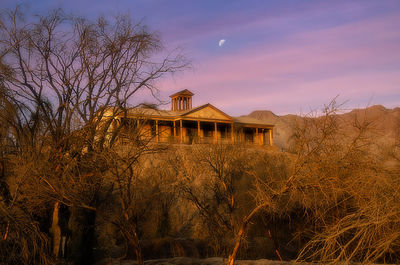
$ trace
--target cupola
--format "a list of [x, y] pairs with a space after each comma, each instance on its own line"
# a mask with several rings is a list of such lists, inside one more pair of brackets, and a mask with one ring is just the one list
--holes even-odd
[[194, 94], [188, 90], [186, 89], [181, 91], [180, 91], [170, 96], [171, 100], [171, 110], [176, 111], [183, 111], [192, 109], [192, 97]]

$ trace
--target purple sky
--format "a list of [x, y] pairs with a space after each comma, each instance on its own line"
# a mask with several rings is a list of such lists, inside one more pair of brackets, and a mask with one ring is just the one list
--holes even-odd
[[[158, 0], [79, 0], [62, 1], [58, 0], [19, 1], [27, 4], [34, 13], [43, 13], [52, 8], [63, 7], [66, 11], [92, 18], [102, 15], [112, 15], [120, 13], [128, 13], [134, 18], [143, 21], [150, 29], [159, 33], [167, 49], [182, 48], [184, 53], [192, 62], [193, 68], [172, 77], [159, 81], [160, 98], [168, 100], [168, 95], [182, 89], [188, 89], [195, 93], [194, 105], [210, 103], [231, 115], [247, 114], [253, 110], [270, 110], [278, 114], [307, 112], [320, 107], [339, 94], [339, 102], [347, 101], [346, 108], [362, 107], [379, 104], [392, 108], [400, 105], [400, 0], [337, 0], [333, 1], [293, 0]], [[1, 6], [10, 8], [15, 5], [16, 0], [0, 0]], [[222, 38], [227, 41], [219, 48], [218, 43]]]

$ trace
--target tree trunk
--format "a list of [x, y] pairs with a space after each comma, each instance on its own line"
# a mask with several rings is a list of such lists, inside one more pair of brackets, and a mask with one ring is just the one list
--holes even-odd
[[232, 254], [229, 256], [228, 260], [227, 265], [233, 265], [236, 259], [237, 255], [241, 242], [246, 226], [247, 222], [246, 224], [243, 223], [238, 233], [234, 249], [233, 248]]
[[52, 217], [52, 224], [50, 230], [51, 236], [52, 234], [52, 243], [53, 241], [52, 247], [52, 251], [53, 255], [57, 258], [59, 257], [60, 246], [61, 242], [61, 229], [59, 223], [59, 215], [60, 203], [56, 202], [54, 205]]
[[125, 213], [124, 216], [128, 226], [128, 231], [126, 231], [126, 236], [130, 244], [134, 247], [138, 265], [144, 265], [144, 261], [142, 255], [142, 254], [139, 237], [136, 230], [136, 225], [134, 225], [129, 221], [129, 217], [127, 213]]
[[143, 258], [141, 253], [141, 249], [139, 248], [140, 249], [136, 249], [137, 261], [138, 265], [144, 265], [144, 263]]
[[141, 248], [139, 240], [138, 240], [136, 232], [133, 234], [135, 234], [136, 240], [137, 241], [135, 245], [134, 244], [135, 250], [135, 252], [137, 257], [137, 261], [138, 265], [144, 265], [144, 261], [143, 260]]
[[236, 259], [242, 239], [245, 234], [248, 222], [252, 219], [252, 217], [269, 204], [265, 203], [263, 204], [262, 204], [253, 209], [251, 213], [243, 219], [243, 221], [238, 233], [237, 236], [235, 245], [231, 255], [229, 257], [227, 263], [227, 265], [233, 265]]

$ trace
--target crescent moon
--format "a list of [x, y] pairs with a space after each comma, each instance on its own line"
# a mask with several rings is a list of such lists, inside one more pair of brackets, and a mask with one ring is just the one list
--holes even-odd
[[220, 46], [218, 47], [222, 47], [224, 44], [226, 40], [224, 39], [222, 39], [220, 40], [218, 45]]

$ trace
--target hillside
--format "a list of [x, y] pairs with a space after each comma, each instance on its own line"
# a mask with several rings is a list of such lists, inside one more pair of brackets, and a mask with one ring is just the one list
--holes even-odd
[[[371, 127], [379, 143], [388, 143], [394, 140], [396, 134], [400, 127], [400, 108], [388, 109], [381, 105], [376, 105], [363, 109], [355, 109], [349, 112], [341, 114], [338, 114], [338, 119], [340, 127], [345, 128], [345, 130], [351, 132], [354, 124], [362, 121], [371, 122]], [[257, 110], [246, 116], [255, 118], [275, 125], [274, 136], [274, 144], [281, 149], [286, 150], [291, 136], [295, 130], [296, 124], [301, 124], [304, 117], [296, 115], [287, 115], [279, 116], [268, 110]]]

